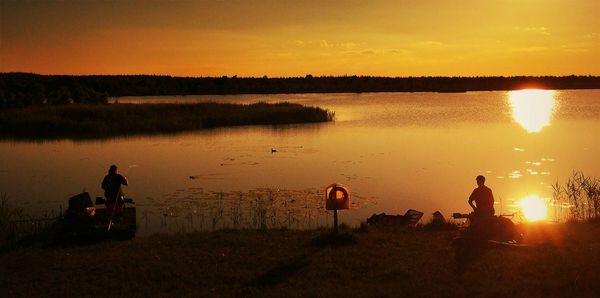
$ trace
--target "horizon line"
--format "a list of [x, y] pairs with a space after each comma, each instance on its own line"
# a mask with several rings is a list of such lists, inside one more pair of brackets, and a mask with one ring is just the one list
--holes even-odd
[[66, 76], [79, 77], [88, 76], [151, 76], [162, 77], [185, 78], [226, 78], [249, 79], [258, 79], [262, 78], [275, 79], [306, 78], [310, 76], [312, 78], [346, 78], [350, 77], [367, 78], [393, 78], [391, 79], [404, 78], [512, 78], [533, 77], [537, 77], [541, 78], [546, 77], [553, 77], [557, 78], [564, 77], [600, 77], [600, 75], [586, 74], [545, 75], [482, 75], [462, 76], [440, 75], [423, 75], [395, 76], [373, 75], [359, 75], [355, 74], [351, 75], [347, 74], [343, 75], [317, 75], [307, 74], [299, 76], [270, 76], [266, 75], [258, 76], [219, 75], [213, 76], [192, 76], [165, 74], [146, 74], [140, 73], [118, 74], [75, 74], [53, 73], [40, 73], [21, 71], [0, 71], [0, 75], [11, 74], [21, 74], [45, 76]]

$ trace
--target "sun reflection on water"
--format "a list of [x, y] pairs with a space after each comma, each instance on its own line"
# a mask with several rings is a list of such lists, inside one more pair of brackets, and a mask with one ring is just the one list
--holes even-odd
[[512, 110], [512, 114], [516, 122], [518, 123], [526, 130], [530, 133], [535, 133], [539, 132], [545, 127], [550, 125], [551, 119], [554, 113], [556, 104], [555, 95], [555, 91], [551, 90], [529, 89], [523, 90], [509, 91], [509, 100]]

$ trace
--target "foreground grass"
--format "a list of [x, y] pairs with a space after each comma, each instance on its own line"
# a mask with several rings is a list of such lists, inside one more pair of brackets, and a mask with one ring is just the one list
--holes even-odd
[[527, 242], [534, 246], [527, 248], [490, 248], [475, 257], [465, 271], [458, 272], [451, 241], [458, 231], [431, 231], [396, 228], [371, 228], [366, 232], [351, 234], [351, 242], [314, 241], [323, 233], [318, 231], [227, 231], [173, 235], [159, 235], [122, 242], [108, 242], [85, 246], [57, 247], [31, 247], [0, 253], [0, 296], [61, 296], [65, 295], [120, 296], [250, 296], [264, 297], [363, 296], [513, 296], [592, 296], [600, 291], [600, 273], [595, 269], [600, 267], [600, 223], [530, 226], [524, 227]]
[[26, 138], [59, 138], [64, 137], [87, 138], [104, 137], [141, 134], [170, 133], [225, 126], [306, 123], [332, 121], [333, 113], [317, 107], [306, 107], [298, 104], [284, 103], [272, 104], [260, 103], [248, 105], [209, 103], [198, 104], [164, 104], [140, 105], [128, 104], [106, 105], [85, 105], [81, 104], [73, 105], [32, 107], [28, 108], [0, 110], [0, 135], [5, 137]]

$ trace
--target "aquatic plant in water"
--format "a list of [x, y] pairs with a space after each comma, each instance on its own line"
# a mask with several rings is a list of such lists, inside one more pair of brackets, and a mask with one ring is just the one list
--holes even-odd
[[[156, 214], [162, 214], [161, 223], [161, 229], [179, 231], [181, 227], [173, 225], [184, 225], [191, 230], [248, 229], [266, 230], [270, 229], [289, 228], [304, 229], [315, 228], [327, 222], [331, 215], [324, 210], [322, 194], [322, 190], [317, 188], [298, 190], [267, 188], [252, 189], [247, 191], [215, 192], [207, 192], [200, 188], [178, 189], [174, 193], [165, 195], [163, 202], [154, 202], [154, 204], [143, 204], [145, 209], [162, 209]], [[371, 201], [357, 194], [353, 194], [353, 208], [359, 208]], [[146, 223], [154, 212], [146, 211], [144, 214]], [[183, 219], [184, 223], [179, 222]]]

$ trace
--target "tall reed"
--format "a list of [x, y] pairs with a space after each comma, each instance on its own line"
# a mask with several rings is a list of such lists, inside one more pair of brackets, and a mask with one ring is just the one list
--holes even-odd
[[569, 220], [583, 221], [600, 218], [600, 179], [595, 177], [585, 176], [581, 171], [574, 171], [572, 175], [563, 186], [558, 181], [552, 185], [553, 191], [553, 198], [555, 206], [566, 206], [569, 211]]
[[17, 219], [22, 217], [22, 210], [13, 206], [9, 204], [7, 195], [3, 193], [0, 197], [0, 245], [13, 239], [17, 236], [17, 232], [14, 225], [11, 222]]

